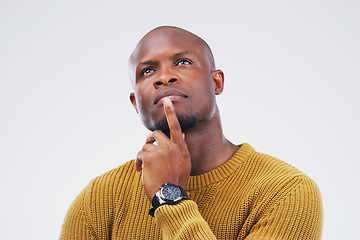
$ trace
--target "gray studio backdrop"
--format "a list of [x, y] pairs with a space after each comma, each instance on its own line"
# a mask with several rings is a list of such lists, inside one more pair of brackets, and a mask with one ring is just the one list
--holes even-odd
[[310, 0], [300, 1], [273, 0], [239, 1], [103, 1], [13, 1], [1, 0], [0, 5], [0, 210], [0, 239], [57, 239], [66, 212], [73, 199], [91, 179], [135, 157], [148, 134], [128, 100], [131, 87], [128, 79], [127, 60], [137, 41], [149, 30], [160, 25], [176, 25], [190, 30], [204, 38], [213, 49], [217, 65], [225, 74], [225, 92], [218, 97], [225, 135], [236, 144], [248, 142], [259, 151], [275, 156], [299, 168], [317, 182], [322, 192], [325, 217], [323, 239], [360, 239], [358, 228], [359, 204], [359, 122], [359, 58], [360, 54], [359, 1]]

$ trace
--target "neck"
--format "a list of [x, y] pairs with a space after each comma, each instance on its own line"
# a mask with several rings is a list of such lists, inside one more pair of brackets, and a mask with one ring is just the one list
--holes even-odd
[[199, 175], [210, 171], [224, 164], [227, 160], [231, 158], [238, 148], [237, 146], [233, 144], [224, 137], [221, 125], [219, 110], [216, 107], [216, 112], [213, 118], [205, 124], [200, 123], [190, 131], [186, 133], [185, 138], [186, 143], [191, 157], [192, 166], [191, 175]]

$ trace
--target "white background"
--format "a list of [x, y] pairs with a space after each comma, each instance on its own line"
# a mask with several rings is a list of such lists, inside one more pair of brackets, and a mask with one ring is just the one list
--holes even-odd
[[20, 1], [0, 0], [0, 208], [0, 239], [57, 239], [68, 207], [79, 192], [91, 179], [133, 158], [142, 146], [147, 133], [129, 101], [131, 86], [128, 79], [127, 60], [136, 43], [146, 32], [159, 25], [175, 25], [187, 29], [204, 38], [213, 49], [217, 65], [225, 74], [225, 92], [218, 97], [225, 135], [234, 143], [248, 142], [259, 151], [275, 156], [299, 168], [317, 182], [322, 192], [325, 217], [323, 239], [359, 239], [359, 148], [360, 124], [359, 109], [360, 19], [359, 14], [360, 4], [359, 0], [314, 0], [290, 1], [286, 0], [208, 1], [78, 1]]

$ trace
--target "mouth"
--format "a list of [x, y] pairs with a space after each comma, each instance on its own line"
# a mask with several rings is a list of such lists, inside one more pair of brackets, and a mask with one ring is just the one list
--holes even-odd
[[171, 101], [176, 101], [180, 100], [184, 98], [188, 98], [188, 96], [180, 91], [175, 89], [169, 89], [171, 90], [166, 90], [159, 92], [155, 99], [154, 104], [155, 105], [159, 103], [161, 104], [163, 102], [163, 98], [168, 97], [169, 97]]

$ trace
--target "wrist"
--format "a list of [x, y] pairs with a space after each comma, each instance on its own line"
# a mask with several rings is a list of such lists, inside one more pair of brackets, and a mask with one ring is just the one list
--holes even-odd
[[149, 214], [153, 217], [154, 217], [155, 210], [159, 207], [163, 205], [173, 205], [177, 204], [182, 201], [185, 200], [189, 199], [189, 198], [185, 190], [180, 186], [175, 185], [173, 184], [167, 183], [162, 186], [158, 192], [156, 192], [152, 200], [152, 204], [153, 208], [149, 210]]

